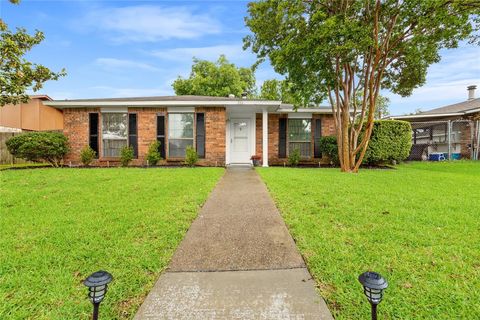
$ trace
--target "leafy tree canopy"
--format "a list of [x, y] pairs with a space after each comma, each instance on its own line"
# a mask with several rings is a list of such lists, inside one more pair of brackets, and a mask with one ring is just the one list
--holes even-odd
[[255, 79], [254, 72], [251, 68], [237, 67], [232, 63], [230, 63], [224, 55], [221, 55], [217, 61], [213, 62], [205, 60], [201, 60], [194, 58], [191, 72], [189, 78], [184, 78], [180, 77], [173, 82], [173, 89], [177, 95], [192, 95], [215, 96], [225, 97], [233, 93], [236, 97], [240, 97], [243, 93], [247, 93], [247, 96], [252, 97], [255, 95]]
[[278, 100], [284, 102], [282, 103], [287, 103], [295, 105], [299, 104], [300, 97], [299, 97], [292, 91], [292, 87], [287, 80], [270, 79], [270, 80], [265, 80], [260, 89], [260, 98], [268, 100]]
[[[440, 60], [439, 50], [443, 48], [456, 48], [461, 41], [469, 40], [473, 43], [480, 24], [480, 3], [475, 0], [265, 0], [249, 3], [247, 25], [253, 33], [244, 39], [245, 47], [251, 47], [261, 61], [268, 58], [276, 71], [285, 75], [306, 104], [319, 103], [328, 97], [333, 111], [338, 139], [340, 164], [343, 171], [356, 172], [362, 162], [373, 127], [375, 105], [380, 90], [386, 89], [403, 96], [409, 96], [414, 89], [424, 84], [428, 67]], [[352, 105], [359, 91], [363, 99], [359, 106]], [[359, 137], [365, 126], [366, 133]]]
[[[42, 65], [29, 62], [24, 56], [36, 45], [42, 42], [44, 38], [44, 34], [37, 30], [34, 35], [29, 35], [25, 29], [21, 28], [17, 28], [16, 32], [12, 32], [4, 21], [0, 19], [0, 53], [1, 57], [0, 64], [0, 87], [1, 91], [0, 102], [0, 106], [7, 104], [16, 104], [28, 101], [28, 94], [25, 92], [30, 89], [37, 91], [42, 88], [44, 82], [51, 80], [56, 80], [65, 74], [64, 70], [58, 73], [54, 72]], [[10, 0], [11, 3], [17, 4], [20, 0]]]

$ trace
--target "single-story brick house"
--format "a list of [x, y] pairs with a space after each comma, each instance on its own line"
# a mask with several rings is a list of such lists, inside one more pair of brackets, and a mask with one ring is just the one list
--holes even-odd
[[114, 165], [119, 159], [121, 148], [127, 145], [133, 146], [136, 158], [132, 164], [139, 165], [146, 165], [145, 157], [149, 146], [153, 141], [161, 141], [160, 152], [164, 160], [160, 164], [179, 163], [185, 156], [185, 150], [188, 145], [194, 146], [200, 157], [199, 165], [212, 166], [220, 166], [234, 164], [251, 164], [251, 156], [256, 155], [261, 157], [263, 167], [272, 164], [285, 164], [289, 154], [295, 149], [299, 149], [304, 162], [317, 163], [321, 161], [321, 155], [318, 144], [320, 136], [335, 135], [332, 112], [330, 107], [323, 107], [294, 110], [292, 105], [284, 104], [280, 101], [253, 100], [231, 97], [181, 96], [66, 100], [48, 101], [44, 104], [63, 110], [64, 120], [64, 134], [69, 138], [71, 150], [65, 161], [75, 164], [80, 164], [80, 152], [88, 144], [98, 153], [97, 165]]
[[476, 98], [475, 93], [477, 85], [471, 85], [467, 87], [468, 95], [466, 100], [461, 102], [424, 111], [417, 114], [393, 116], [389, 116], [384, 119], [396, 119], [410, 122], [412, 126], [412, 148], [409, 160], [421, 160], [427, 158], [433, 154], [445, 154], [445, 159], [451, 158], [454, 159], [462, 158], [471, 159], [477, 159], [479, 154], [480, 136], [480, 98]]

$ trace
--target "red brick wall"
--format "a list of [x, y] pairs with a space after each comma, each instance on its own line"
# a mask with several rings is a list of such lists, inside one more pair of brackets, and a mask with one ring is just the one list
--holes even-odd
[[226, 134], [226, 111], [224, 107], [200, 107], [196, 108], [196, 113], [205, 113], [205, 128], [206, 132], [205, 143], [205, 159], [199, 159], [199, 165], [209, 165], [213, 166], [216, 165], [221, 166], [225, 165]]
[[[225, 139], [226, 113], [224, 107], [198, 107], [195, 111], [205, 113], [206, 143], [205, 150], [206, 152], [205, 159], [199, 159], [199, 165], [214, 165], [223, 166], [225, 163]], [[89, 142], [89, 118], [88, 114], [92, 112], [100, 112], [99, 108], [80, 108], [76, 109], [64, 109], [64, 134], [68, 137], [71, 150], [65, 159], [67, 164], [71, 163], [76, 166], [81, 163], [80, 156], [81, 151]], [[149, 146], [152, 142], [156, 141], [157, 119], [157, 114], [164, 114], [168, 117], [167, 108], [128, 108], [129, 113], [137, 113], [138, 159], [133, 160], [132, 165], [145, 165], [146, 161], [145, 157]], [[119, 159], [103, 159], [101, 155], [102, 146], [101, 131], [102, 118], [100, 113], [99, 120], [99, 143], [100, 159], [95, 161], [92, 165], [107, 165], [108, 160], [108, 165], [119, 165]], [[168, 146], [168, 119], [166, 119], [165, 129], [167, 134], [166, 139], [166, 143]], [[158, 164], [165, 164], [169, 161], [162, 161]]]
[[[268, 154], [269, 164], [276, 165], [281, 165], [287, 161], [287, 158], [278, 158], [279, 130], [279, 119], [289, 117], [285, 114], [269, 114], [268, 121], [268, 128], [269, 156]], [[322, 127], [322, 136], [335, 135], [334, 120], [332, 115], [313, 114], [312, 120], [320, 118]], [[256, 155], [262, 156], [263, 132], [262, 127], [262, 114], [256, 114]], [[313, 141], [314, 137], [314, 121], [312, 121], [312, 134], [311, 153], [313, 156], [313, 151], [314, 145]]]
[[99, 112], [99, 108], [83, 108], [79, 109], [65, 109], [63, 113], [64, 125], [63, 133], [69, 138], [70, 151], [65, 158], [66, 164], [72, 163], [77, 165], [80, 161], [80, 153], [83, 148], [89, 144], [89, 118], [88, 114], [91, 112]]
[[138, 159], [133, 160], [133, 164], [138, 165], [146, 165], [146, 154], [151, 143], [157, 140], [157, 115], [160, 114], [166, 115], [166, 108], [129, 108], [129, 113], [137, 113], [137, 130], [138, 144]]

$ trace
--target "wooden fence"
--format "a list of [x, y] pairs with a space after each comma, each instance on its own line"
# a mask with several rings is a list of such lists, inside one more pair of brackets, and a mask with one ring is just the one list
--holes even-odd
[[22, 133], [0, 132], [0, 165], [3, 164], [15, 164], [30, 163], [29, 161], [25, 161], [25, 160], [13, 157], [8, 150], [6, 146], [6, 141], [12, 137], [15, 136], [22, 134]]

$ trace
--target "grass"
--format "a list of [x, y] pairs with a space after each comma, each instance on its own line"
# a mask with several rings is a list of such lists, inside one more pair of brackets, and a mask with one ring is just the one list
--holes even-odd
[[210, 192], [223, 173], [223, 169], [211, 168], [179, 169], [49, 169], [0, 171], [0, 226], [0, 319], [89, 319], [92, 307], [86, 296], [87, 291], [81, 281], [93, 272], [102, 269], [112, 272], [114, 278], [100, 312], [103, 319], [127, 319], [132, 317], [162, 271]]
[[357, 278], [359, 274], [367, 270], [378, 271], [388, 279], [389, 285], [384, 300], [379, 307], [379, 319], [471, 319], [480, 317], [480, 162], [442, 163], [415, 163], [400, 165], [397, 170], [363, 170], [358, 174], [345, 174], [336, 169], [312, 169], [262, 168], [258, 170], [270, 190], [318, 285], [320, 291], [336, 319], [369, 319], [369, 308]]
[[8, 169], [13, 168], [22, 168], [39, 167], [50, 167], [51, 165], [47, 163], [23, 163], [19, 164], [0, 164], [0, 170]]

